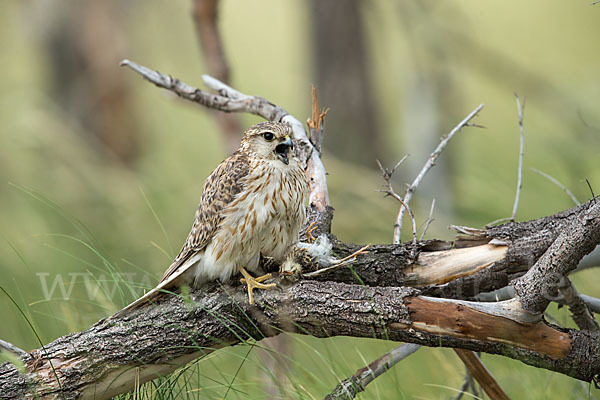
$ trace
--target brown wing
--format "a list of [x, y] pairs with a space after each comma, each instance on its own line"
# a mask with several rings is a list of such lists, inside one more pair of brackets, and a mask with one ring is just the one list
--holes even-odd
[[244, 179], [249, 171], [249, 162], [247, 156], [239, 153], [234, 153], [217, 167], [207, 179], [204, 185], [199, 206], [196, 212], [192, 228], [180, 252], [171, 265], [164, 274], [160, 282], [164, 282], [181, 266], [192, 256], [206, 247], [222, 219], [222, 212], [238, 193], [242, 191], [245, 186]]
[[222, 212], [238, 193], [245, 188], [245, 178], [249, 171], [249, 161], [246, 155], [235, 153], [220, 164], [207, 179], [204, 186], [199, 207], [196, 213], [192, 228], [179, 254], [165, 273], [157, 286], [143, 296], [110, 317], [111, 319], [121, 317], [138, 308], [146, 303], [150, 302], [164, 290], [170, 287], [179, 280], [186, 268], [184, 264], [189, 258], [206, 247], [222, 219]]

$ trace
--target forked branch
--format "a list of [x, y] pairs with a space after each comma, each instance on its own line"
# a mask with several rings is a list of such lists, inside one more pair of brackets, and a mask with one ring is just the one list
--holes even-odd
[[[456, 133], [466, 126], [470, 126], [470, 122], [481, 110], [485, 106], [481, 104], [474, 110], [457, 125], [454, 127], [446, 137], [442, 139], [440, 143], [432, 153], [419, 173], [412, 183], [407, 186], [404, 197], [402, 199], [404, 204], [408, 206], [412, 198], [414, 192], [430, 169], [435, 165], [435, 162], [441, 153]], [[400, 207], [395, 226], [393, 240], [394, 243], [400, 243], [400, 237], [401, 233], [403, 216], [407, 208], [405, 207]]]

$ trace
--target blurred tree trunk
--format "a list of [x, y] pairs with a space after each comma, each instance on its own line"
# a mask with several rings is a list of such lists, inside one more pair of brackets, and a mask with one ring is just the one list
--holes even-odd
[[[119, 61], [125, 57], [124, 43], [119, 24], [122, 5], [112, 0], [95, 1], [83, 0], [65, 6], [57, 5], [51, 14], [50, 23], [41, 31], [47, 50], [51, 67], [52, 95], [66, 112], [83, 128], [78, 130], [89, 134], [93, 147], [109, 154], [126, 163], [132, 162], [138, 154], [140, 129], [136, 121], [127, 81], [132, 81], [119, 69]], [[42, 13], [48, 12], [47, 5], [33, 10]]]
[[[463, 111], [460, 89], [448, 66], [450, 59], [449, 51], [441, 38], [447, 37], [446, 29], [435, 19], [434, 6], [428, 3], [417, 3], [397, 2], [399, 25], [404, 28], [409, 53], [405, 63], [412, 64], [412, 71], [406, 78], [406, 84], [404, 94], [404, 106], [402, 114], [402, 129], [404, 137], [404, 152], [412, 155], [407, 159], [406, 166], [409, 171], [409, 176], [414, 177], [422, 168], [425, 160], [429, 158], [431, 150], [437, 146], [442, 136], [447, 134]], [[455, 204], [454, 188], [452, 180], [453, 151], [436, 160], [436, 166], [419, 187], [421, 207], [427, 210], [432, 198], [436, 198], [436, 214], [443, 224], [453, 219]]]
[[374, 168], [376, 159], [382, 157], [379, 126], [375, 112], [376, 107], [368, 72], [368, 55], [366, 51], [366, 40], [362, 27], [360, 2], [356, 0], [337, 1], [333, 0], [312, 0], [312, 19], [314, 26], [312, 41], [314, 63], [319, 99], [322, 105], [330, 107], [332, 111], [327, 117], [327, 133], [325, 137], [325, 145], [329, 152], [345, 160], [355, 162]]
[[[229, 83], [230, 71], [224, 52], [220, 33], [218, 29], [218, 14], [219, 0], [193, 0], [193, 7], [192, 14], [196, 29], [197, 36], [201, 45], [206, 60], [207, 73], [220, 80], [225, 83]], [[234, 152], [239, 146], [242, 130], [240, 117], [233, 113], [223, 113], [215, 110], [211, 110], [220, 128], [225, 140], [225, 145], [228, 153]]]

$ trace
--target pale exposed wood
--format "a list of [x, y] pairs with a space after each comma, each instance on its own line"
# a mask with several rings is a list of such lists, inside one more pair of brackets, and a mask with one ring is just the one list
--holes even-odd
[[445, 304], [453, 304], [457, 307], [466, 307], [487, 314], [507, 318], [515, 322], [532, 323], [538, 322], [542, 319], [542, 315], [531, 313], [523, 309], [522, 305], [518, 299], [512, 298], [507, 300], [488, 302], [469, 301], [463, 300], [438, 298], [434, 297], [422, 296], [422, 298], [432, 302], [441, 302]]
[[503, 317], [488, 314], [455, 302], [449, 302], [442, 299], [435, 300], [419, 297], [407, 298], [407, 304], [411, 314], [411, 327], [417, 330], [434, 334], [459, 338], [467, 338], [500, 344], [504, 344], [544, 354], [555, 360], [563, 359], [569, 352], [571, 341], [568, 333], [559, 331], [541, 322], [533, 323], [519, 322]]
[[494, 263], [504, 258], [507, 252], [508, 246], [498, 246], [486, 244], [487, 245], [433, 252], [424, 252], [419, 255], [417, 262], [409, 267], [405, 270], [406, 276], [405, 283], [410, 286], [420, 287], [435, 284], [442, 284], [466, 276], [473, 274], [484, 268], [488, 267]]

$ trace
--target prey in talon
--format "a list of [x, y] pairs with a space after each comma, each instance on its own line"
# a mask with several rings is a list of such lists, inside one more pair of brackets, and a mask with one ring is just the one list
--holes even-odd
[[[279, 271], [281, 280], [296, 281], [302, 276], [307, 277], [313, 277], [346, 265], [355, 260], [357, 256], [367, 254], [367, 249], [371, 245], [367, 245], [346, 257], [339, 259], [333, 256], [333, 246], [327, 235], [323, 234], [314, 240], [311, 240], [307, 243], [297, 243], [289, 252]], [[309, 240], [309, 233], [307, 230], [307, 240]]]

